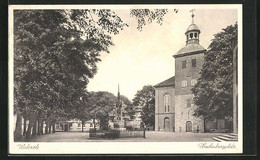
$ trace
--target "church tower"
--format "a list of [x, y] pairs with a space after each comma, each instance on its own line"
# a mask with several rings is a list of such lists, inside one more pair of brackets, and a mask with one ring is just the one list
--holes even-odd
[[204, 122], [202, 118], [194, 117], [193, 112], [196, 106], [192, 104], [194, 94], [192, 94], [191, 89], [196, 83], [198, 78], [200, 77], [199, 73], [204, 63], [204, 54], [206, 50], [199, 44], [199, 39], [201, 31], [198, 27], [194, 22], [194, 10], [191, 10], [192, 14], [192, 22], [188, 28], [185, 33], [186, 39], [186, 45], [182, 48], [173, 56], [175, 59], [175, 132], [198, 132], [196, 131], [204, 132]]

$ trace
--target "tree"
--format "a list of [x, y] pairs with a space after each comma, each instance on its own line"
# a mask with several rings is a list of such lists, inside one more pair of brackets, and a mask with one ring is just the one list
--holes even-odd
[[[32, 126], [34, 134], [37, 119], [46, 123], [46, 133], [50, 132], [51, 127], [57, 119], [67, 116], [71, 108], [78, 104], [80, 95], [77, 93], [82, 93], [88, 83], [88, 79], [93, 77], [97, 70], [96, 64], [100, 59], [100, 52], [104, 51], [109, 52], [108, 47], [113, 45], [110, 34], [118, 34], [126, 25], [115, 13], [110, 10], [14, 10], [14, 70], [15, 102], [15, 110], [18, 116], [17, 120], [21, 120], [20, 113], [29, 121], [29, 126], [26, 133], [28, 139], [31, 135]], [[17, 133], [14, 135], [21, 135], [21, 133]], [[19, 128], [14, 129], [20, 132]]]
[[[111, 93], [104, 91], [100, 91], [98, 92], [90, 92], [88, 96], [88, 100], [90, 107], [91, 105], [91, 110], [89, 113], [89, 117], [95, 120], [95, 119], [99, 119], [100, 121], [100, 128], [103, 129], [107, 129], [109, 117], [109, 113], [115, 109], [117, 101], [117, 97]], [[96, 125], [95, 123], [94, 121], [94, 125]]]
[[209, 46], [208, 50], [205, 54], [205, 62], [200, 73], [200, 77], [196, 85], [192, 89], [194, 96], [194, 103], [197, 107], [194, 113], [195, 116], [202, 116], [210, 119], [215, 118], [219, 118], [232, 117], [233, 91], [233, 50], [237, 43], [237, 24], [225, 27], [221, 32], [217, 33]]
[[[109, 53], [109, 47], [113, 45], [110, 34], [118, 34], [120, 30], [127, 26], [114, 12], [108, 9], [84, 9], [80, 10], [14, 10], [14, 82], [15, 106], [15, 112], [17, 115], [17, 125], [15, 134], [18, 139], [21, 138], [21, 129], [19, 128], [22, 114], [25, 123], [29, 119], [28, 129], [25, 131], [28, 139], [31, 135], [31, 129], [35, 136], [37, 123], [39, 130], [42, 134], [43, 121], [47, 124], [45, 130], [48, 134], [51, 129], [55, 131], [54, 125], [57, 120], [68, 117], [71, 109], [79, 104], [79, 97], [82, 97], [78, 93], [86, 87], [89, 78], [93, 78], [97, 70], [96, 64], [100, 59], [100, 52], [104, 51]], [[145, 22], [147, 17], [150, 23], [157, 18], [157, 23], [161, 23], [167, 10], [142, 10], [132, 10], [131, 15], [137, 17], [140, 31]]]
[[137, 91], [137, 92], [133, 100], [133, 105], [139, 107], [139, 106], [142, 107], [141, 117], [143, 122], [147, 125], [152, 126], [154, 126], [155, 120], [154, 118], [155, 114], [155, 90], [151, 85], [147, 85], [143, 87], [142, 90]]
[[126, 96], [122, 95], [121, 96], [121, 100], [124, 105], [123, 104], [124, 108], [125, 114], [129, 115], [130, 119], [132, 119], [134, 114], [135, 114], [134, 107], [132, 103]]
[[[135, 9], [131, 9], [130, 12], [130, 16], [135, 17], [137, 20], [138, 24], [137, 29], [140, 31], [142, 31], [144, 25], [147, 25], [149, 23], [153, 23], [155, 20], [158, 24], [162, 25], [163, 24], [164, 16], [170, 11], [167, 9]], [[179, 11], [176, 9], [172, 10], [176, 13]]]

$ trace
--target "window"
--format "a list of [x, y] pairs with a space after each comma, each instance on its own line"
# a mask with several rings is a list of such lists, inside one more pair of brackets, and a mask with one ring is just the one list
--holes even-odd
[[193, 36], [193, 33], [190, 33], [190, 37], [192, 40]]
[[187, 108], [191, 107], [191, 100], [187, 100]]
[[195, 32], [194, 37], [197, 38], [197, 33], [196, 34]]
[[169, 112], [170, 98], [170, 97], [167, 93], [164, 97], [164, 106], [165, 112]]
[[185, 80], [183, 81], [182, 82], [182, 87], [186, 87], [187, 85], [187, 81]]
[[192, 59], [192, 67], [196, 67], [196, 59]]
[[78, 123], [78, 127], [80, 127], [80, 123]]
[[182, 61], [182, 68], [186, 68], [186, 61]]
[[197, 82], [197, 80], [196, 79], [192, 79], [191, 82], [191, 86], [194, 86]]

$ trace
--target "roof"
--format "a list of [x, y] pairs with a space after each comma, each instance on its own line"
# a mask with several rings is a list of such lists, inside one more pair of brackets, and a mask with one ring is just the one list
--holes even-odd
[[188, 28], [186, 32], [190, 31], [194, 31], [195, 30], [200, 31], [200, 30], [196, 24], [192, 23]]
[[179, 50], [173, 57], [179, 57], [187, 55], [200, 53], [206, 51], [200, 44], [196, 43], [191, 43], [189, 44], [188, 44], [184, 47]]
[[156, 88], [163, 87], [171, 86], [175, 87], [175, 76], [172, 77], [160, 83], [155, 85], [154, 87]]

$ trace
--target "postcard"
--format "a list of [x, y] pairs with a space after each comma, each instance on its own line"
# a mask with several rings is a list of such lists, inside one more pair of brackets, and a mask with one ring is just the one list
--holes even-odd
[[9, 51], [8, 56], [9, 108], [9, 154], [123, 154], [220, 154], [243, 153], [243, 109], [243, 100], [242, 25], [242, 5], [221, 5], [195, 5], [9, 5]]

